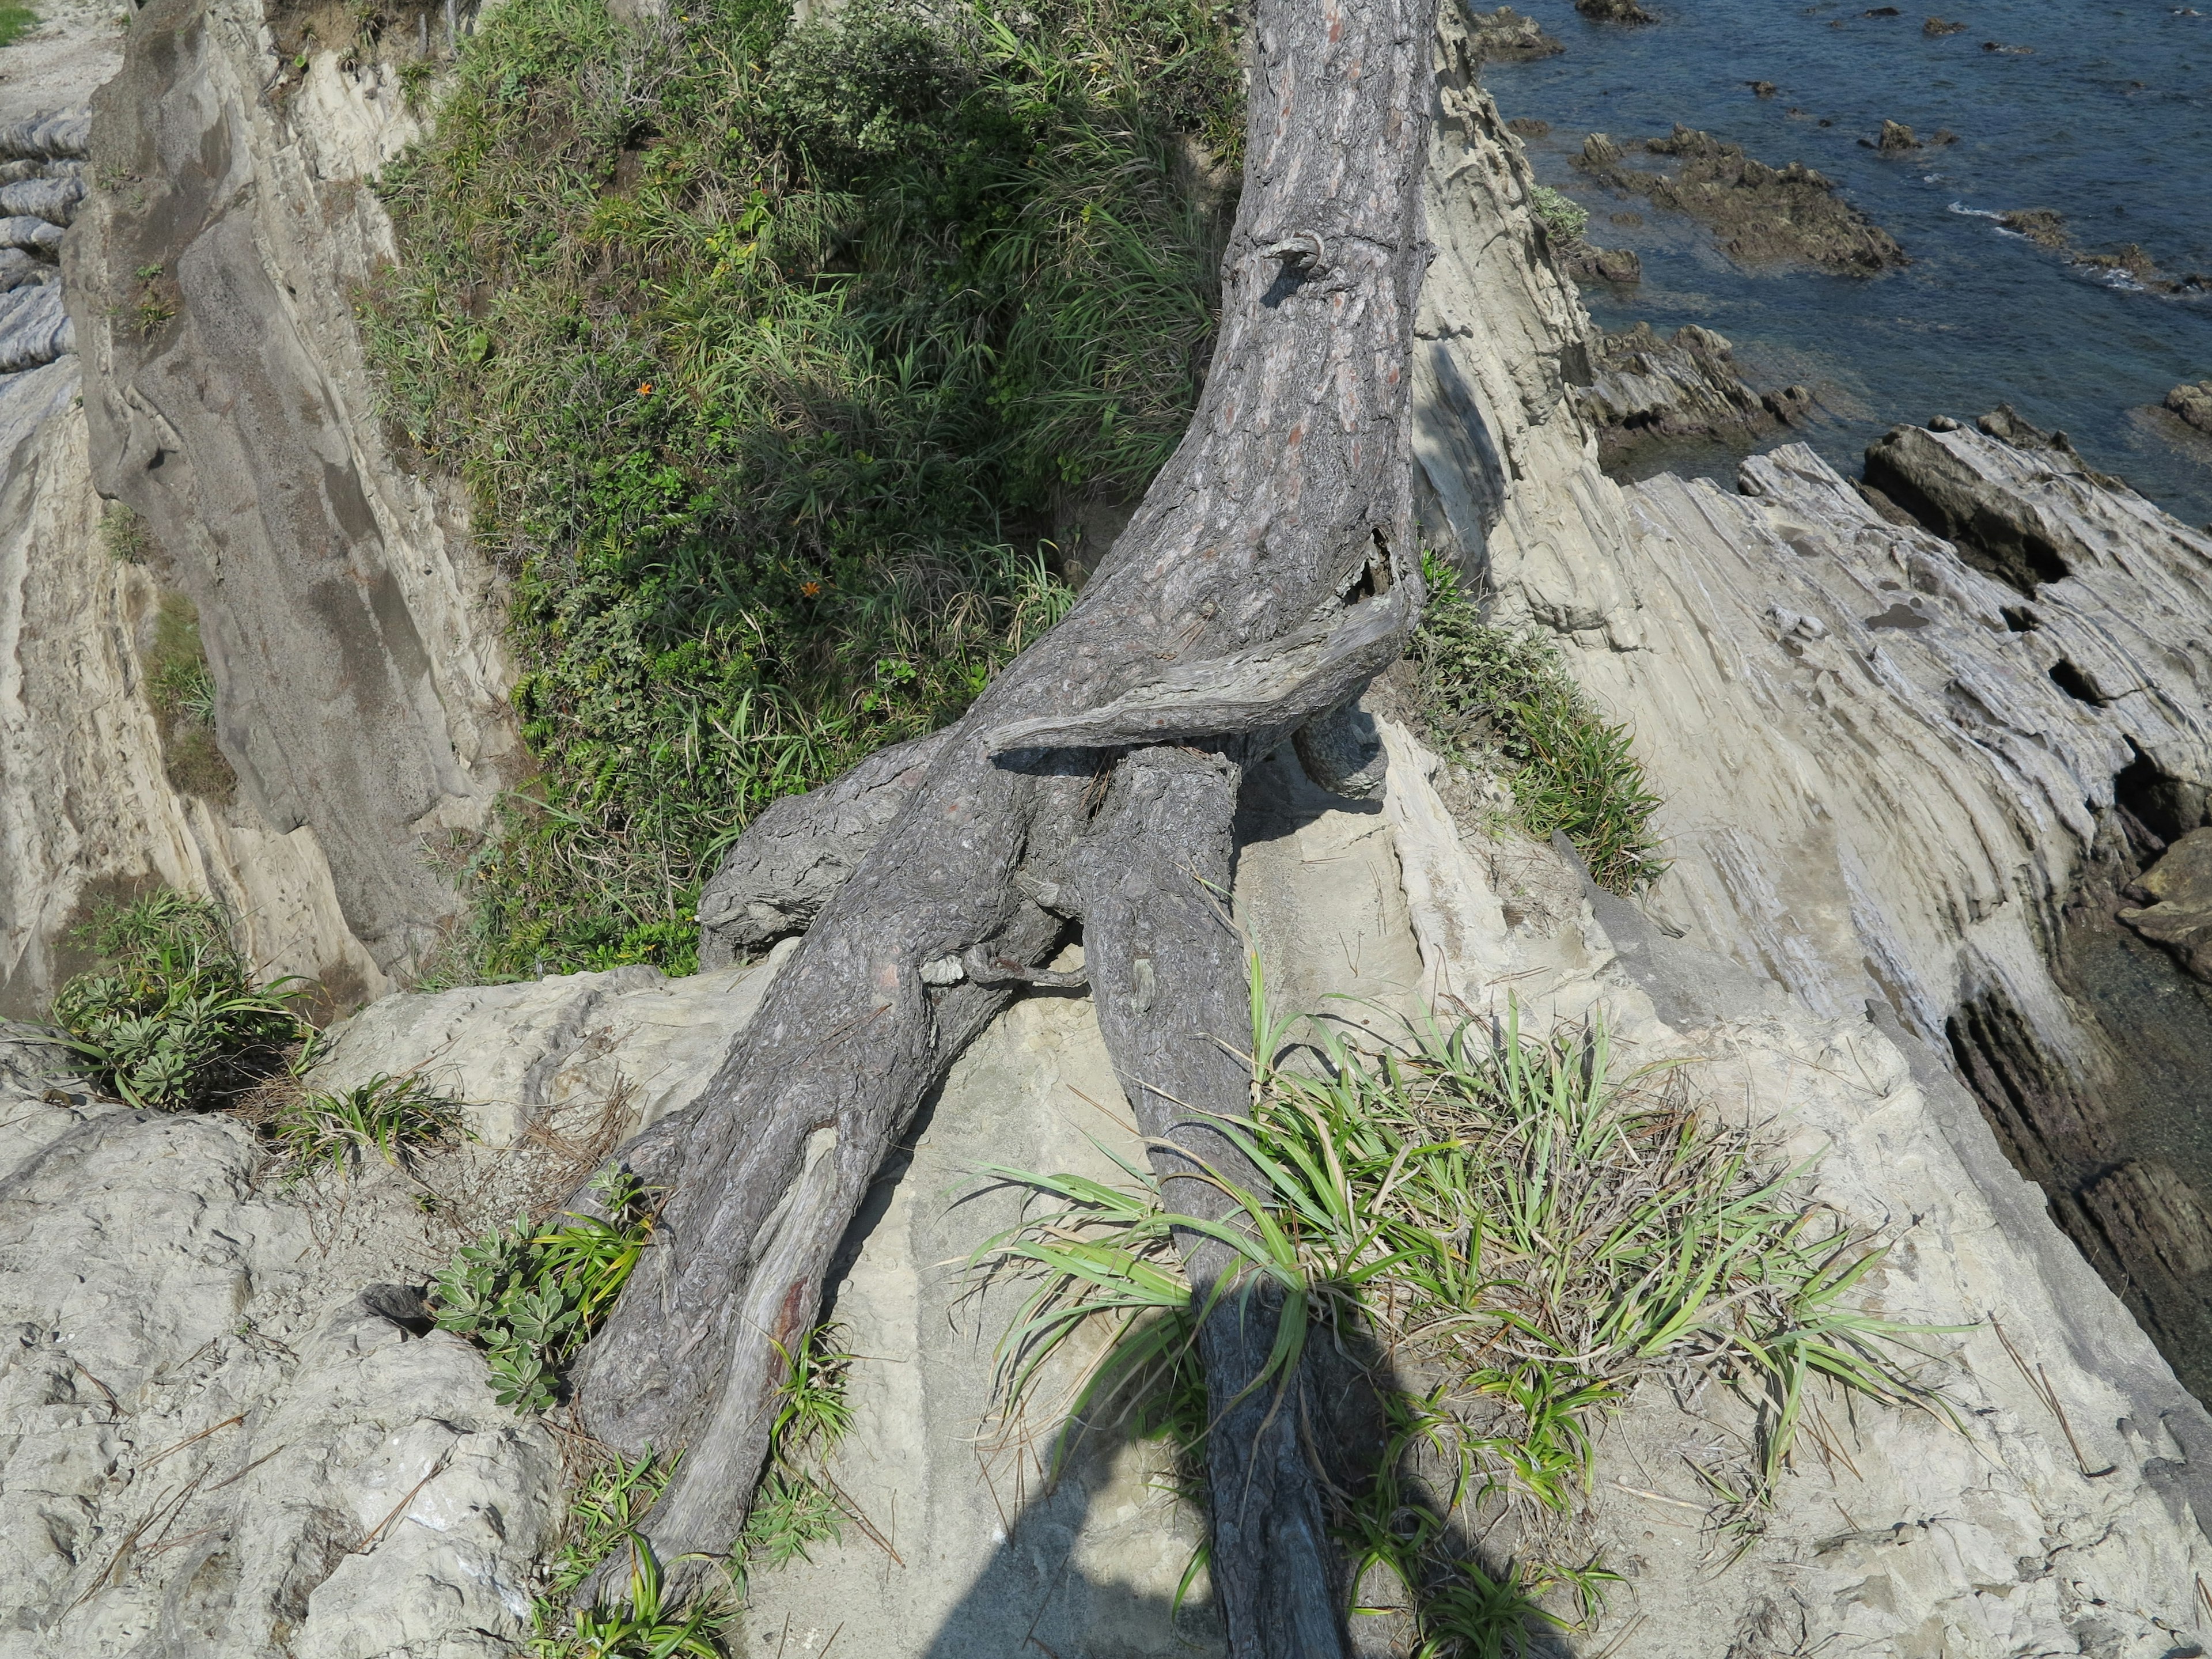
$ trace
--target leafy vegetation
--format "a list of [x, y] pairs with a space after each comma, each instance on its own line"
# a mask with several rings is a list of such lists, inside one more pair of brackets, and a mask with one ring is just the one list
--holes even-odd
[[295, 1006], [307, 988], [297, 981], [258, 986], [253, 969], [233, 944], [220, 913], [205, 899], [165, 889], [126, 903], [102, 902], [80, 935], [99, 958], [94, 966], [69, 980], [54, 996], [52, 1017], [98, 1085], [134, 1106], [165, 1110], [205, 1109], [234, 1104], [262, 1079], [281, 1070], [306, 1030]]
[[[236, 775], [220, 748], [215, 733], [216, 683], [204, 649], [196, 609], [184, 595], [164, 592], [156, 615], [154, 641], [144, 659], [146, 692], [160, 737], [165, 775], [177, 790], [218, 803], [228, 802], [235, 790]], [[142, 526], [120, 533], [143, 536], [143, 525], [133, 517], [132, 525]]]
[[1626, 730], [1607, 720], [1567, 673], [1551, 640], [1534, 630], [1519, 634], [1486, 624], [1450, 568], [1431, 556], [1425, 562], [1431, 593], [1412, 651], [1421, 669], [1420, 705], [1427, 737], [1450, 759], [1477, 754], [1496, 757], [1514, 793], [1522, 828], [1539, 841], [1564, 830], [1600, 884], [1624, 895], [1648, 885], [1666, 870], [1650, 822], [1661, 802], [1647, 786]]
[[649, 1238], [658, 1214], [653, 1194], [628, 1172], [611, 1165], [590, 1183], [607, 1218], [568, 1212], [556, 1224], [535, 1227], [526, 1216], [460, 1251], [455, 1263], [436, 1277], [430, 1294], [438, 1326], [476, 1340], [487, 1352], [495, 1397], [520, 1414], [550, 1408], [558, 1400], [563, 1369], [608, 1313]]
[[0, 48], [12, 45], [35, 27], [39, 21], [37, 13], [31, 8], [15, 4], [0, 5]]
[[347, 1091], [306, 1091], [280, 1103], [270, 1118], [267, 1133], [300, 1171], [320, 1165], [343, 1176], [353, 1158], [374, 1155], [397, 1167], [409, 1148], [450, 1140], [462, 1132], [459, 1111], [418, 1077], [378, 1075]]
[[1043, 541], [1062, 502], [1140, 491], [1180, 438], [1200, 386], [1214, 321], [1220, 218], [1194, 180], [1189, 143], [1233, 166], [1243, 113], [1230, 7], [1205, 0], [1060, 0], [1022, 9], [864, 0], [799, 25], [776, 0], [707, 0], [659, 27], [617, 26], [597, 0], [513, 0], [465, 41], [433, 137], [386, 175], [403, 254], [364, 308], [391, 414], [413, 443], [471, 486], [479, 535], [513, 573], [523, 731], [543, 772], [489, 843], [453, 855], [477, 907], [476, 971], [500, 975], [648, 960], [680, 971], [692, 963], [696, 890], [719, 851], [771, 799], [830, 779], [872, 749], [947, 721], [1068, 603]]
[[1541, 184], [1532, 185], [1529, 200], [1534, 214], [1551, 234], [1564, 244], [1579, 240], [1587, 232], [1589, 211], [1560, 192]]
[[[1339, 1517], [1347, 1544], [1364, 1560], [1391, 1565], [1420, 1606], [1426, 1654], [1473, 1654], [1519, 1647], [1539, 1594], [1563, 1589], [1590, 1611], [1609, 1579], [1600, 1565], [1525, 1559], [1501, 1578], [1454, 1543], [1453, 1517], [1490, 1502], [1554, 1518], [1570, 1512], [1590, 1478], [1596, 1424], [1654, 1376], [1715, 1377], [1746, 1401], [1756, 1423], [1755, 1455], [1734, 1480], [1762, 1504], [1783, 1474], [1815, 1380], [1878, 1401], [1942, 1407], [1917, 1382], [1912, 1328], [1865, 1311], [1856, 1292], [1882, 1257], [1797, 1194], [1802, 1170], [1770, 1172], [1754, 1139], [1698, 1106], [1678, 1073], [1616, 1074], [1603, 1026], [1540, 1042], [1510, 1024], [1495, 1042], [1473, 1024], [1413, 1032], [1401, 1051], [1371, 1058], [1316, 1026], [1297, 1045], [1318, 1066], [1292, 1067], [1289, 1025], [1266, 1020], [1255, 971], [1255, 1110], [1221, 1128], [1261, 1174], [1262, 1191], [1213, 1176], [1237, 1212], [1231, 1224], [1166, 1212], [1147, 1168], [1125, 1161], [1123, 1183], [999, 1168], [988, 1173], [1050, 1200], [1048, 1209], [981, 1248], [977, 1265], [1036, 1275], [1036, 1287], [1001, 1344], [1004, 1388], [1015, 1402], [1034, 1388], [1042, 1364], [1088, 1320], [1111, 1318], [1118, 1331], [1079, 1402], [1186, 1355], [1196, 1318], [1170, 1234], [1184, 1229], [1218, 1237], [1237, 1255], [1243, 1286], [1261, 1286], [1281, 1313], [1263, 1384], [1285, 1386], [1315, 1332], [1329, 1332], [1340, 1352], [1386, 1355], [1370, 1376], [1393, 1429], [1372, 1486]], [[1404, 1484], [1400, 1476], [1415, 1451], [1442, 1480]], [[1442, 1379], [1417, 1394], [1405, 1377]]]

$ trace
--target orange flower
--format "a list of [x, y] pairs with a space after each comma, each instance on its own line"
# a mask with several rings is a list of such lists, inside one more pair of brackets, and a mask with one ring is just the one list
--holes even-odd
[[650, 396], [653, 389], [653, 384], [648, 381], [640, 383], [637, 388], [637, 395], [641, 398]]
[[801, 591], [804, 596], [810, 598], [817, 596], [821, 592], [822, 584], [817, 580], [809, 580], [802, 584]]

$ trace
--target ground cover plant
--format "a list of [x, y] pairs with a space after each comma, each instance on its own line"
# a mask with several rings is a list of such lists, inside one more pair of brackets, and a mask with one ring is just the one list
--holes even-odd
[[527, 974], [647, 959], [681, 971], [693, 962], [696, 890], [715, 856], [771, 799], [825, 781], [873, 748], [944, 723], [1067, 604], [1043, 542], [1061, 503], [1139, 492], [1181, 436], [1203, 375], [1214, 320], [1221, 217], [1195, 181], [1189, 146], [1234, 167], [1243, 112], [1229, 9], [1202, 0], [1062, 0], [1021, 9], [863, 1], [801, 26], [775, 0], [706, 0], [655, 26], [617, 26], [597, 0], [514, 0], [465, 42], [433, 137], [386, 175], [402, 258], [363, 307], [392, 419], [429, 459], [468, 481], [480, 536], [514, 574], [513, 631], [525, 669], [515, 698], [540, 776], [459, 872], [476, 903], [472, 974]]
[[310, 988], [299, 980], [264, 983], [232, 940], [221, 913], [207, 899], [162, 889], [128, 902], [101, 902], [79, 936], [97, 955], [94, 965], [69, 980], [54, 995], [51, 1017], [96, 1085], [133, 1106], [165, 1110], [209, 1109], [234, 1105], [264, 1079], [283, 1069], [307, 1029], [296, 1006]]
[[1494, 756], [1515, 797], [1521, 827], [1539, 841], [1563, 830], [1601, 885], [1624, 895], [1649, 885], [1667, 868], [1651, 824], [1659, 799], [1650, 790], [1626, 729], [1607, 720], [1565, 671], [1554, 642], [1537, 630], [1515, 631], [1483, 623], [1479, 605], [1449, 568], [1433, 557], [1425, 562], [1431, 596], [1411, 651], [1420, 669], [1419, 705], [1425, 736], [1449, 759]]
[[[1751, 1131], [1727, 1126], [1698, 1103], [1680, 1074], [1620, 1073], [1601, 1024], [1539, 1041], [1510, 1022], [1495, 1036], [1471, 1024], [1412, 1032], [1401, 1051], [1370, 1056], [1316, 1025], [1299, 1036], [1255, 1016], [1255, 1103], [1249, 1121], [1222, 1127], [1262, 1176], [1260, 1192], [1215, 1177], [1238, 1212], [1225, 1224], [1166, 1212], [1147, 1168], [1129, 1161], [1119, 1183], [1003, 1168], [987, 1171], [1046, 1200], [1037, 1214], [977, 1251], [979, 1269], [1034, 1274], [1036, 1287], [1000, 1346], [1009, 1409], [1018, 1410], [1051, 1355], [1091, 1320], [1114, 1320], [1117, 1331], [1073, 1403], [1092, 1419], [1116, 1393], [1152, 1386], [1184, 1361], [1199, 1316], [1170, 1242], [1175, 1230], [1202, 1231], [1231, 1246], [1243, 1275], [1281, 1310], [1267, 1387], [1293, 1378], [1309, 1343], [1328, 1342], [1366, 1376], [1386, 1427], [1374, 1470], [1340, 1494], [1339, 1534], [1358, 1566], [1388, 1565], [1416, 1603], [1425, 1655], [1517, 1651], [1534, 1626], [1589, 1617], [1612, 1577], [1601, 1563], [1575, 1557], [1571, 1516], [1590, 1477], [1596, 1429], [1642, 1383], [1657, 1377], [1716, 1382], [1742, 1398], [1757, 1427], [1737, 1466], [1705, 1471], [1717, 1491], [1731, 1482], [1758, 1507], [1782, 1478], [1814, 1386], [1826, 1382], [1866, 1399], [1942, 1407], [1921, 1384], [1916, 1329], [1867, 1311], [1861, 1285], [1882, 1256], [1806, 1198], [1800, 1170], [1777, 1170]], [[1476, 1512], [1517, 1518], [1519, 1559], [1486, 1565], [1465, 1543]]]
[[610, 1165], [590, 1183], [604, 1216], [569, 1212], [542, 1225], [519, 1215], [510, 1225], [470, 1245], [432, 1283], [431, 1301], [438, 1327], [468, 1337], [486, 1352], [495, 1397], [520, 1413], [549, 1410], [560, 1398], [563, 1370], [604, 1318], [650, 1238], [658, 1212], [653, 1194], [620, 1168]]

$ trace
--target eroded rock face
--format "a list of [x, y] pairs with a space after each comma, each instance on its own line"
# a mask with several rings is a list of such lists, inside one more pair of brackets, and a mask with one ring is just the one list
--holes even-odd
[[[262, 96], [280, 70], [258, 0], [157, 0], [137, 17], [122, 71], [95, 100], [93, 145], [97, 167], [118, 187], [94, 194], [69, 253], [70, 295], [87, 370], [85, 404], [98, 486], [143, 514], [194, 605], [218, 686], [216, 731], [246, 805], [276, 836], [307, 828], [325, 855], [345, 922], [382, 970], [407, 967], [431, 946], [458, 899], [425, 863], [425, 850], [483, 822], [514, 749], [493, 580], [458, 529], [465, 518], [442, 486], [411, 477], [387, 452], [376, 420], [350, 298], [392, 250], [388, 222], [365, 180], [418, 131], [392, 66], [343, 65], [337, 52], [317, 52], [281, 99]], [[126, 326], [147, 281], [174, 284], [160, 321]]]
[[365, 1659], [373, 1655], [508, 1656], [527, 1631], [532, 1571], [560, 1513], [560, 1459], [546, 1431], [494, 1405], [477, 1352], [451, 1334], [415, 1335], [360, 1294], [378, 1273], [416, 1274], [426, 1238], [404, 1182], [363, 1195], [349, 1224], [266, 1182], [266, 1157], [246, 1127], [219, 1119], [141, 1113], [102, 1103], [56, 1073], [60, 1057], [11, 1028], [0, 1043], [0, 1599], [10, 1611], [10, 1655], [206, 1659]]
[[1440, 29], [1464, 30], [1468, 49], [1474, 61], [1530, 61], [1559, 54], [1566, 49], [1561, 40], [1547, 33], [1534, 20], [1517, 13], [1510, 6], [1500, 6], [1492, 13], [1471, 9], [1462, 16], [1457, 7], [1446, 9], [1446, 15], [1440, 18]]
[[1909, 263], [1905, 252], [1890, 234], [1838, 196], [1830, 179], [1796, 161], [1779, 170], [1747, 156], [1741, 147], [1679, 125], [1668, 137], [1643, 141], [1644, 152], [1676, 160], [1672, 173], [1626, 166], [1623, 149], [1603, 134], [1592, 134], [1577, 163], [1600, 183], [1650, 198], [1656, 205], [1683, 212], [1713, 229], [1725, 252], [1747, 265], [1793, 260], [1838, 270], [1870, 274]]

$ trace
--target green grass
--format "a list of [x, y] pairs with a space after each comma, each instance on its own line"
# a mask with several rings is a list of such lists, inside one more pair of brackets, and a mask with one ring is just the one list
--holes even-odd
[[[659, 1565], [638, 1528], [672, 1476], [677, 1461], [648, 1452], [633, 1461], [614, 1457], [592, 1470], [573, 1494], [534, 1608], [536, 1659], [674, 1659], [680, 1655], [720, 1655], [720, 1638], [738, 1612], [749, 1571], [805, 1558], [809, 1545], [836, 1539], [853, 1514], [826, 1472], [829, 1461], [853, 1425], [846, 1395], [852, 1356], [836, 1344], [835, 1327], [818, 1326], [795, 1351], [786, 1352], [787, 1372], [777, 1390], [768, 1470], [744, 1534], [724, 1564], [725, 1574], [683, 1606], [672, 1605], [663, 1595]], [[577, 1612], [568, 1608], [568, 1598], [610, 1558], [627, 1548], [632, 1562], [628, 1595]]]
[[786, 1376], [779, 1386], [768, 1468], [754, 1501], [737, 1556], [742, 1571], [756, 1565], [774, 1568], [806, 1556], [810, 1545], [838, 1540], [852, 1516], [828, 1472], [830, 1462], [853, 1425], [847, 1390], [853, 1356], [837, 1344], [836, 1327], [823, 1324], [794, 1351], [779, 1350], [787, 1362]]
[[0, 48], [12, 45], [35, 27], [40, 20], [36, 12], [31, 8], [17, 5], [0, 5]]
[[99, 957], [94, 967], [71, 979], [55, 994], [51, 1016], [98, 1086], [134, 1106], [162, 1110], [212, 1109], [236, 1104], [261, 1081], [282, 1070], [307, 1029], [295, 1008], [307, 988], [297, 981], [263, 984], [232, 941], [221, 915], [208, 900], [164, 889], [125, 904], [102, 903], [80, 936]]
[[617, 26], [596, 0], [514, 0], [464, 44], [432, 138], [389, 170], [380, 187], [397, 224], [402, 257], [363, 305], [391, 418], [429, 459], [467, 482], [481, 540], [514, 575], [513, 635], [524, 670], [514, 699], [539, 774], [487, 843], [452, 848], [451, 865], [474, 902], [473, 972], [501, 976], [647, 960], [681, 971], [693, 963], [696, 890], [720, 852], [770, 800], [830, 779], [873, 749], [956, 718], [997, 669], [1066, 608], [1045, 538], [1063, 502], [1141, 491], [1186, 428], [1215, 323], [1221, 221], [1188, 183], [1187, 140], [1233, 164], [1243, 111], [1230, 10], [1199, 0], [1064, 0], [1024, 9], [861, 2], [800, 27], [772, 0], [709, 0], [662, 31]]
[[[1265, 1177], [1263, 1193], [1215, 1180], [1239, 1212], [1232, 1225], [1167, 1213], [1146, 1167], [1128, 1161], [1118, 1182], [996, 1167], [986, 1174], [1040, 1194], [1047, 1208], [977, 1250], [978, 1268], [1035, 1275], [1036, 1287], [1001, 1342], [1001, 1388], [1013, 1410], [1036, 1388], [1042, 1364], [1091, 1320], [1112, 1320], [1116, 1333], [1075, 1400], [1079, 1412], [1187, 1353], [1195, 1316], [1170, 1233], [1182, 1228], [1219, 1237], [1237, 1254], [1241, 1285], [1267, 1284], [1283, 1310], [1261, 1386], [1284, 1386], [1316, 1332], [1330, 1333], [1340, 1352], [1382, 1355], [1371, 1376], [1394, 1429], [1373, 1486], [1339, 1517], [1346, 1544], [1364, 1559], [1387, 1561], [1415, 1595], [1430, 1654], [1476, 1654], [1522, 1643], [1537, 1594], [1565, 1589], [1590, 1608], [1608, 1579], [1598, 1564], [1525, 1559], [1503, 1578], [1451, 1550], [1450, 1517], [1500, 1501], [1536, 1516], [1567, 1516], [1589, 1488], [1597, 1425], [1654, 1377], [1711, 1376], [1741, 1397], [1757, 1426], [1738, 1481], [1762, 1505], [1780, 1480], [1816, 1383], [1881, 1402], [1945, 1408], [1922, 1384], [1915, 1328], [1869, 1311], [1860, 1287], [1882, 1259], [1802, 1192], [1803, 1170], [1771, 1170], [1759, 1143], [1698, 1103], [1680, 1073], [1620, 1073], [1601, 1024], [1539, 1042], [1510, 1024], [1495, 1042], [1472, 1024], [1411, 1031], [1401, 1051], [1372, 1058], [1316, 1026], [1300, 1042], [1319, 1069], [1290, 1068], [1289, 1027], [1265, 1020], [1255, 971], [1255, 1110], [1222, 1128]], [[1395, 1484], [1414, 1449], [1448, 1475], [1436, 1503]], [[1417, 1397], [1400, 1378], [1444, 1379]]]
[[650, 1237], [658, 1213], [652, 1192], [612, 1165], [592, 1182], [607, 1218], [567, 1213], [556, 1223], [535, 1225], [526, 1217], [462, 1249], [454, 1263], [434, 1279], [430, 1297], [439, 1327], [467, 1336], [486, 1352], [495, 1398], [521, 1414], [550, 1409], [560, 1398], [563, 1368], [605, 1317]]
[[266, 1132], [301, 1174], [320, 1165], [342, 1176], [355, 1159], [377, 1156], [388, 1164], [400, 1167], [409, 1150], [454, 1139], [464, 1131], [459, 1109], [419, 1078], [379, 1075], [348, 1091], [306, 1091], [276, 1107]]
[[1432, 556], [1425, 561], [1431, 593], [1411, 651], [1421, 671], [1420, 708], [1425, 736], [1449, 759], [1492, 759], [1514, 793], [1522, 828], [1540, 841], [1564, 830], [1601, 886], [1626, 895], [1647, 886], [1666, 871], [1651, 821], [1661, 802], [1650, 790], [1626, 729], [1607, 720], [1569, 676], [1551, 639], [1535, 629], [1517, 633], [1484, 623], [1474, 599], [1461, 589], [1455, 572]]
[[[183, 595], [171, 592], [161, 595], [152, 645], [143, 659], [145, 693], [156, 723], [166, 777], [179, 792], [220, 804], [229, 802], [235, 791], [237, 777], [218, 744], [214, 727], [216, 684], [204, 648], [196, 608]], [[128, 522], [112, 515], [108, 522], [118, 526], [110, 547], [151, 542], [134, 514]]]
[[158, 544], [145, 520], [125, 503], [109, 502], [103, 515], [100, 533], [101, 543], [109, 556], [123, 562], [143, 564], [159, 551]]

